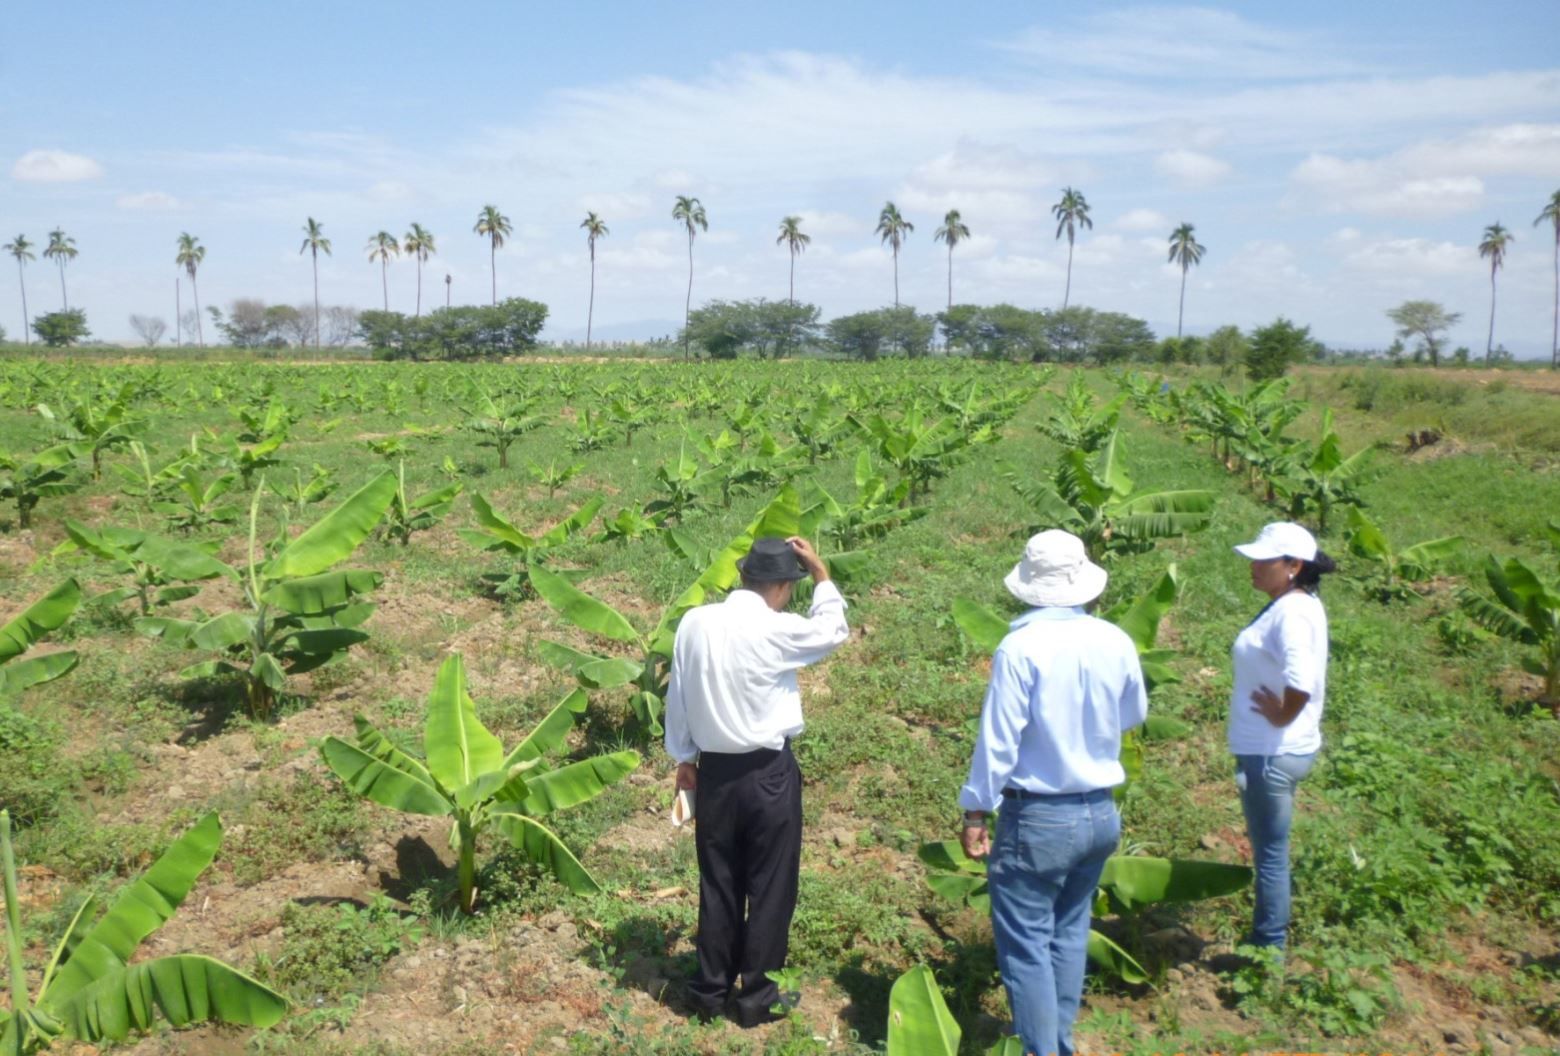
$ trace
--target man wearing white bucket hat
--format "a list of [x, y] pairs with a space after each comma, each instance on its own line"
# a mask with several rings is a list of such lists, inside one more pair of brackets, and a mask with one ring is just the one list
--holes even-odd
[[[1033, 608], [1015, 620], [995, 653], [969, 777], [959, 796], [965, 812], [961, 843], [972, 858], [990, 857], [988, 876], [998, 963], [1023, 1051], [1041, 1056], [1072, 1056], [1072, 1027], [1080, 1003], [1093, 896], [1105, 862], [1120, 840], [1120, 819], [1111, 791], [1126, 779], [1119, 758], [1122, 733], [1147, 718], [1146, 688], [1133, 642], [1120, 628], [1088, 614], [1083, 607], [1101, 595], [1108, 577], [1104, 569], [1088, 560], [1082, 541], [1068, 532], [1053, 530], [1035, 535], [1004, 582], [1011, 594]], [[988, 836], [987, 817], [1001, 805], [995, 838]]]

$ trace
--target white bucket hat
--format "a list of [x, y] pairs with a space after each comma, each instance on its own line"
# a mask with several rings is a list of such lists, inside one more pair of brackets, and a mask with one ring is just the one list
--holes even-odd
[[1264, 526], [1254, 542], [1234, 546], [1235, 551], [1250, 560], [1269, 560], [1286, 557], [1306, 561], [1314, 561], [1319, 550], [1314, 536], [1301, 525], [1290, 522], [1275, 522]]
[[1106, 570], [1088, 560], [1083, 542], [1076, 536], [1065, 531], [1054, 529], [1038, 533], [1028, 540], [1023, 557], [1004, 580], [1004, 585], [1019, 600], [1032, 606], [1065, 607], [1083, 605], [1099, 596], [1105, 588], [1108, 577]]

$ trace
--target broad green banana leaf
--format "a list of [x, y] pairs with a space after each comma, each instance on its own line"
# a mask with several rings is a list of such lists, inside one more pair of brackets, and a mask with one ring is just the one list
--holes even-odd
[[639, 634], [627, 620], [614, 609], [584, 593], [562, 576], [536, 565], [530, 565], [527, 570], [530, 581], [537, 594], [555, 608], [573, 624], [584, 630], [616, 641], [636, 643], [640, 640]]
[[544, 753], [562, 744], [568, 733], [579, 718], [585, 714], [588, 706], [588, 696], [583, 690], [577, 689], [568, 694], [532, 731], [504, 760], [501, 768], [507, 772], [518, 764], [540, 758]]
[[994, 653], [1010, 630], [1010, 623], [983, 605], [958, 597], [952, 604], [952, 613], [956, 624], [980, 650]]
[[346, 604], [356, 595], [375, 590], [383, 581], [383, 575], [375, 570], [350, 569], [283, 580], [272, 584], [261, 594], [261, 600], [296, 615], [316, 615]]
[[45, 635], [63, 625], [81, 601], [81, 590], [75, 579], [71, 578], [61, 582], [0, 628], [0, 664], [4, 664], [24, 652]]
[[926, 878], [927, 885], [939, 895], [983, 911], [990, 910], [990, 900], [985, 863], [968, 859], [958, 841], [923, 842], [918, 849], [918, 857], [931, 869]]
[[567, 518], [542, 535], [539, 541], [542, 546], [547, 547], [558, 546], [574, 534], [590, 524], [604, 503], [603, 496], [594, 496]]
[[0, 692], [13, 693], [54, 680], [74, 669], [79, 661], [79, 655], [74, 650], [63, 650], [11, 662], [0, 668]]
[[987, 1050], [986, 1056], [1025, 1056], [1021, 1038], [1015, 1035], [1011, 1035], [1000, 1040]]
[[150, 869], [121, 893], [108, 911], [79, 940], [69, 958], [60, 966], [47, 990], [40, 992], [39, 1002], [57, 1010], [96, 981], [124, 968], [140, 943], [171, 917], [214, 858], [221, 840], [222, 828], [218, 816], [211, 812], [171, 845]]
[[433, 783], [424, 770], [402, 769], [400, 756], [380, 758], [363, 748], [330, 735], [321, 742], [320, 749], [327, 766], [354, 792], [384, 806], [410, 813], [432, 816], [442, 816], [452, 813], [454, 806]]
[[1128, 634], [1140, 652], [1154, 649], [1160, 624], [1164, 616], [1173, 606], [1179, 595], [1180, 583], [1177, 566], [1172, 563], [1147, 592], [1132, 601], [1119, 603], [1104, 613], [1105, 617]]
[[962, 1031], [948, 1009], [930, 969], [924, 965], [917, 965], [898, 979], [891, 988], [890, 997], [887, 1048], [887, 1056], [957, 1056]]
[[1087, 955], [1091, 961], [1132, 985], [1148, 982], [1148, 973], [1134, 958], [1118, 945], [1099, 932], [1091, 929], [1087, 942]]
[[516, 528], [506, 519], [496, 512], [488, 499], [480, 493], [474, 492], [468, 497], [477, 521], [489, 534], [468, 531], [460, 533], [462, 537], [473, 544], [487, 548], [502, 546], [518, 551], [527, 551], [536, 546], [536, 540]]
[[395, 768], [411, 775], [431, 786], [435, 784], [423, 763], [402, 750], [386, 737], [362, 715], [354, 715], [354, 727], [356, 734], [356, 745], [371, 755]]
[[243, 1026], [268, 1027], [280, 1021], [289, 1006], [285, 998], [250, 977], [212, 958], [196, 955], [177, 955], [138, 963], [134, 966], [112, 970], [61, 1003], [50, 1003], [50, 1010], [59, 1017], [69, 1036], [88, 1042], [125, 1039], [132, 1030], [149, 1030], [158, 1014], [176, 1027], [195, 1022], [216, 1021]]
[[197, 625], [190, 631], [189, 641], [199, 648], [212, 651], [220, 651], [248, 640], [254, 631], [254, 616], [246, 612], [232, 611], [218, 616]]
[[527, 778], [528, 797], [519, 805], [522, 812], [534, 816], [540, 816], [584, 802], [600, 794], [639, 766], [641, 757], [634, 751], [623, 751], [594, 757], [549, 771], [534, 774]]
[[1230, 894], [1249, 885], [1253, 876], [1250, 867], [1213, 862], [1124, 855], [1114, 855], [1107, 860], [1099, 885], [1121, 909], [1130, 912], [1154, 903], [1196, 901]]
[[394, 472], [386, 469], [295, 539], [264, 567], [263, 574], [266, 579], [279, 579], [314, 575], [325, 571], [351, 554], [373, 531], [396, 496], [397, 480]]
[[556, 834], [536, 820], [523, 814], [496, 811], [490, 815], [491, 820], [506, 837], [533, 862], [546, 866], [561, 883], [575, 893], [588, 894], [599, 892], [601, 887]]
[[465, 787], [482, 775], [499, 771], [505, 756], [501, 742], [477, 718], [475, 704], [467, 692], [463, 660], [459, 654], [452, 654], [440, 667], [431, 697], [425, 728], [425, 747], [427, 755], [427, 769], [443, 788], [453, 790]]

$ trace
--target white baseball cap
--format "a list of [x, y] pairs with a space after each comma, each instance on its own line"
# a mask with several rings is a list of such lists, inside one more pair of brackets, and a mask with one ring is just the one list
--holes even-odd
[[1066, 607], [1083, 605], [1103, 593], [1108, 577], [1106, 571], [1088, 559], [1083, 542], [1076, 536], [1063, 530], [1053, 529], [1038, 533], [1028, 540], [1023, 557], [1005, 578], [1004, 584], [1015, 597], [1029, 605]]
[[1314, 536], [1301, 525], [1290, 522], [1276, 522], [1265, 525], [1253, 542], [1234, 546], [1235, 551], [1251, 560], [1270, 560], [1284, 557], [1306, 561], [1314, 561], [1318, 552], [1318, 547]]

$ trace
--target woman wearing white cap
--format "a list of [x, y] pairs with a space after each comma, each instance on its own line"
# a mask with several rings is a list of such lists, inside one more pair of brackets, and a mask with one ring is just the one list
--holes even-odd
[[1246, 941], [1256, 945], [1284, 948], [1290, 913], [1289, 837], [1296, 785], [1310, 772], [1321, 744], [1320, 723], [1324, 706], [1328, 641], [1327, 616], [1317, 593], [1322, 575], [1335, 570], [1335, 562], [1319, 549], [1312, 534], [1298, 524], [1284, 522], [1267, 524], [1253, 542], [1236, 546], [1236, 551], [1251, 561], [1251, 585], [1272, 599], [1236, 638], [1232, 649], [1234, 678], [1228, 732], [1256, 873], [1254, 919]]
[[[998, 966], [1007, 989], [1015, 1028], [1027, 1054], [1072, 1056], [1072, 1029], [1081, 996], [1093, 896], [1105, 863], [1120, 839], [1120, 819], [1111, 791], [1126, 779], [1119, 758], [1122, 732], [1145, 721], [1147, 704], [1146, 688], [1134, 644], [1124, 631], [1084, 610], [1105, 588], [1107, 572], [1088, 560], [1081, 540], [1065, 531], [1053, 530], [1034, 535], [1004, 585], [1032, 609], [1015, 620], [995, 653], [969, 777], [959, 796], [964, 812], [962, 844], [972, 858], [990, 857], [988, 876]], [[987, 818], [1001, 804], [995, 840], [987, 834]]]

